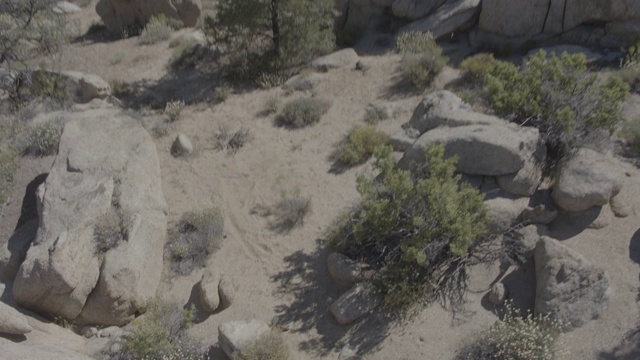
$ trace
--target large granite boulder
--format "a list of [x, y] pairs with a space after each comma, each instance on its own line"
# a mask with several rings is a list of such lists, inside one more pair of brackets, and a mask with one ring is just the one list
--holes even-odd
[[472, 25], [477, 20], [479, 13], [481, 0], [453, 0], [447, 2], [430, 15], [412, 22], [402, 28], [400, 32], [416, 31], [425, 32], [431, 32], [436, 39], [437, 39], [468, 27]]
[[537, 243], [534, 253], [534, 257], [536, 273], [536, 291], [535, 314], [549, 314], [562, 322], [565, 330], [571, 330], [582, 326], [591, 320], [600, 317], [608, 300], [607, 291], [609, 284], [608, 276], [605, 271], [595, 266], [579, 254], [563, 245], [559, 241], [543, 236]]
[[128, 27], [135, 26], [143, 26], [154, 16], [162, 14], [171, 19], [182, 22], [183, 26], [195, 26], [200, 16], [202, 7], [201, 0], [100, 0], [96, 5], [96, 11], [103, 21], [105, 25], [110, 31], [119, 32]]
[[[53, 316], [58, 316], [81, 323], [105, 325], [123, 325], [132, 319], [154, 295], [162, 272], [163, 248], [166, 231], [166, 204], [162, 193], [159, 163], [155, 146], [150, 136], [137, 121], [112, 109], [106, 108], [82, 112], [61, 114], [67, 121], [60, 140], [59, 151], [45, 183], [38, 188], [37, 197], [40, 223], [37, 234], [15, 279], [13, 293], [16, 301], [20, 306]], [[105, 218], [114, 218], [118, 219], [110, 227], [102, 228]]]

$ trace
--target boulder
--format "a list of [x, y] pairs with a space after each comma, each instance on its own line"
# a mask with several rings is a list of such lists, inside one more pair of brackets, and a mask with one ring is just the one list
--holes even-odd
[[403, 168], [410, 168], [414, 164], [424, 163], [425, 159], [424, 148], [430, 145], [444, 144], [446, 158], [458, 156], [459, 160], [456, 165], [457, 171], [468, 174], [496, 176], [510, 174], [520, 171], [533, 155], [538, 147], [540, 140], [539, 131], [534, 128], [523, 128], [516, 126], [500, 126], [468, 125], [453, 128], [445, 127], [440, 127], [424, 133], [404, 155], [398, 165]]
[[181, 22], [185, 26], [190, 27], [195, 26], [200, 16], [202, 6], [200, 0], [156, 0], [152, 1], [142, 0], [100, 0], [96, 5], [96, 11], [103, 21], [108, 30], [117, 33], [128, 27], [137, 26], [143, 26], [154, 16], [162, 14], [171, 19]]
[[16, 231], [6, 242], [0, 243], [0, 281], [7, 282], [12, 282], [17, 273], [20, 266], [24, 260], [33, 240], [35, 239], [38, 228], [38, 220], [36, 219], [27, 222], [19, 228]]
[[550, 0], [486, 0], [482, 2], [482, 7], [479, 19], [479, 29], [496, 34], [513, 37], [532, 36], [543, 32], [547, 12], [550, 8]]
[[439, 7], [435, 12], [425, 17], [410, 23], [399, 30], [401, 33], [410, 31], [431, 32], [436, 39], [440, 38], [471, 26], [477, 20], [479, 13], [481, 0], [452, 0]]
[[293, 76], [287, 80], [283, 86], [284, 90], [289, 90], [304, 91], [311, 90], [324, 80], [325, 76], [319, 73], [313, 73], [309, 74], [298, 74]]
[[345, 67], [353, 66], [358, 62], [359, 57], [353, 48], [346, 48], [337, 51], [333, 53], [323, 56], [312, 61], [311, 66], [316, 69], [323, 71]]
[[[404, 152], [412, 146], [415, 141], [417, 137], [412, 137], [408, 134], [406, 130], [402, 130], [396, 132], [389, 137], [389, 142], [395, 152]], [[414, 130], [412, 129], [406, 129], [409, 130]]]
[[60, 1], [53, 7], [53, 11], [60, 14], [69, 14], [76, 13], [82, 11], [82, 8], [72, 3], [65, 1]]
[[555, 203], [565, 211], [574, 212], [581, 212], [595, 206], [602, 206], [608, 203], [611, 198], [620, 192], [622, 185], [622, 173], [616, 160], [589, 149], [581, 149], [567, 161], [560, 165], [557, 180], [552, 192], [552, 197]]
[[32, 329], [24, 315], [23, 315], [12, 307], [0, 301], [0, 334], [19, 335], [23, 335], [32, 331]]
[[515, 197], [498, 189], [498, 191], [494, 191], [487, 195], [484, 202], [488, 209], [488, 214], [490, 219], [489, 228], [493, 231], [502, 231], [510, 227], [516, 223], [522, 211], [528, 207], [529, 198], [523, 197]]
[[547, 209], [545, 205], [541, 204], [533, 208], [527, 208], [522, 211], [521, 216], [521, 220], [526, 223], [533, 224], [538, 224], [547, 225], [554, 221], [558, 215], [558, 211], [551, 209]]
[[398, 17], [412, 19], [419, 19], [429, 14], [434, 10], [447, 1], [448, 0], [394, 0], [391, 6], [392, 14]]
[[223, 310], [231, 306], [235, 298], [236, 288], [235, 284], [229, 276], [223, 273], [220, 278], [220, 282], [218, 288], [219, 297], [220, 301], [219, 303], [218, 310]]
[[219, 333], [218, 337], [219, 345], [226, 355], [231, 359], [236, 351], [242, 351], [242, 348], [261, 336], [266, 334], [271, 331], [268, 325], [261, 321], [255, 319], [248, 321], [232, 321], [221, 324], [218, 329]]
[[507, 125], [506, 121], [496, 117], [472, 111], [471, 107], [460, 99], [457, 95], [447, 90], [440, 90], [432, 93], [426, 96], [415, 109], [409, 121], [408, 126], [418, 131], [420, 135], [428, 131], [436, 128], [440, 126], [457, 127], [469, 125]]
[[[162, 192], [159, 162], [154, 142], [137, 121], [113, 109], [99, 109], [76, 113], [60, 113], [69, 120], [64, 127], [57, 156], [46, 180], [36, 192], [40, 222], [38, 232], [14, 281], [13, 294], [18, 305], [52, 316], [59, 316], [80, 324], [111, 325], [123, 325], [132, 319], [154, 295], [162, 274], [163, 248], [166, 231], [166, 204]], [[99, 240], [96, 236], [95, 227], [97, 219], [117, 209], [128, 217], [119, 230], [127, 236], [106, 248], [98, 247]]]
[[549, 229], [543, 225], [528, 225], [515, 231], [509, 239], [504, 241], [505, 252], [514, 260], [523, 263], [533, 258], [535, 249], [540, 238], [549, 234]]
[[372, 283], [358, 283], [353, 287], [341, 296], [331, 305], [330, 310], [340, 325], [345, 325], [359, 319], [368, 314], [378, 306], [382, 302], [383, 298], [381, 292]]
[[595, 266], [579, 254], [563, 245], [559, 241], [546, 237], [542, 237], [536, 246], [534, 255], [536, 274], [536, 291], [535, 314], [548, 314], [561, 321], [564, 327], [568, 331], [582, 326], [591, 320], [600, 317], [606, 305], [609, 282], [607, 272]]
[[171, 152], [174, 156], [178, 156], [188, 154], [193, 154], [193, 146], [191, 142], [188, 137], [184, 134], [179, 134], [176, 138], [171, 148]]
[[221, 277], [220, 273], [211, 267], [207, 267], [205, 270], [199, 283], [199, 297], [200, 303], [204, 311], [211, 313], [215, 312], [220, 303], [219, 290], [219, 286]]
[[345, 255], [333, 252], [327, 256], [327, 262], [329, 273], [334, 280], [339, 284], [351, 287], [356, 283], [364, 280], [363, 272], [356, 262], [352, 260]]
[[633, 205], [629, 198], [622, 196], [619, 194], [610, 199], [610, 204], [612, 212], [614, 213], [616, 217], [624, 218], [629, 216], [635, 213]]
[[542, 181], [543, 170], [546, 153], [546, 147], [543, 142], [539, 142], [536, 150], [532, 156], [526, 160], [522, 168], [516, 173], [498, 176], [496, 178], [497, 182], [501, 188], [509, 193], [520, 196], [529, 196], [533, 195]]

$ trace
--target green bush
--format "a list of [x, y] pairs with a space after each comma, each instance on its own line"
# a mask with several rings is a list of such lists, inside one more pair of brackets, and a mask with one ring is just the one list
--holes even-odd
[[429, 32], [424, 32], [412, 31], [410, 32], [405, 32], [399, 35], [396, 40], [396, 51], [402, 54], [416, 54], [428, 52], [431, 52], [433, 47], [434, 47], [435, 41], [432, 34]]
[[498, 114], [514, 118], [516, 122], [536, 127], [544, 134], [551, 156], [556, 160], [569, 154], [572, 149], [579, 145], [584, 137], [595, 129], [603, 129], [612, 133], [621, 119], [621, 106], [629, 91], [629, 87], [618, 76], [604, 82], [599, 81], [595, 75], [588, 74], [586, 59], [583, 54], [570, 54], [564, 53], [559, 57], [552, 53], [550, 57], [542, 50], [526, 61], [520, 69], [510, 63], [498, 61], [493, 69], [484, 77], [485, 95]]
[[460, 64], [460, 68], [464, 70], [471, 80], [475, 82], [481, 82], [484, 78], [485, 75], [493, 71], [496, 66], [497, 62], [492, 53], [481, 53], [469, 57], [463, 60]]
[[392, 149], [387, 146], [377, 148], [375, 168], [380, 171], [380, 184], [362, 176], [357, 179], [357, 188], [362, 197], [361, 205], [341, 217], [330, 230], [328, 236], [331, 244], [353, 259], [367, 263], [377, 271], [374, 279], [383, 291], [385, 304], [390, 308], [405, 313], [420, 304], [442, 296], [457, 306], [462, 302], [465, 285], [465, 266], [474, 244], [486, 231], [488, 218], [481, 194], [473, 187], [460, 181], [460, 175], [455, 175], [456, 158], [444, 159], [444, 146], [433, 146], [425, 149], [427, 163], [413, 173], [396, 167], [391, 155]]
[[30, 132], [27, 139], [28, 144], [26, 149], [26, 153], [31, 155], [42, 156], [54, 155], [57, 153], [60, 137], [62, 133], [63, 123], [61, 119], [57, 119], [37, 124]]
[[365, 112], [364, 121], [370, 124], [375, 124], [379, 122], [387, 119], [390, 117], [388, 107], [381, 105], [370, 104], [365, 108]]
[[294, 128], [302, 128], [317, 123], [328, 110], [330, 106], [329, 102], [325, 100], [316, 98], [297, 98], [286, 103], [276, 119], [278, 125]]
[[557, 344], [557, 340], [562, 328], [562, 323], [548, 315], [534, 316], [529, 312], [523, 317], [508, 303], [505, 308], [505, 313], [503, 319], [497, 322], [492, 327], [458, 355], [457, 360], [509, 359], [516, 360], [553, 360], [559, 357], [561, 350]]
[[386, 145], [389, 141], [389, 136], [385, 133], [376, 130], [375, 126], [366, 125], [354, 128], [349, 134], [346, 143], [341, 150], [338, 156], [338, 160], [342, 163], [348, 166], [354, 166], [363, 163], [373, 155], [375, 149], [379, 146]]
[[260, 88], [265, 89], [281, 86], [285, 83], [287, 79], [286, 75], [280, 72], [263, 72], [258, 75], [257, 81]]
[[286, 360], [290, 358], [289, 350], [281, 334], [273, 330], [261, 336], [242, 348], [241, 352], [235, 352], [231, 360]]
[[223, 215], [220, 209], [214, 207], [210, 207], [201, 210], [191, 211], [184, 214], [176, 229], [172, 230], [170, 234], [169, 240], [165, 247], [173, 271], [180, 275], [185, 275], [190, 273], [197, 267], [202, 267], [206, 265], [206, 261], [209, 255], [216, 251], [220, 246], [221, 241], [223, 237], [224, 225], [224, 220]]
[[426, 90], [434, 78], [443, 68], [447, 64], [447, 59], [442, 54], [442, 50], [437, 44], [430, 33], [414, 32], [408, 32], [400, 35], [396, 41], [396, 48], [403, 56], [401, 63], [401, 70], [405, 78], [417, 89], [421, 91]]
[[123, 349], [117, 358], [125, 360], [152, 359], [183, 360], [200, 360], [204, 354], [198, 349], [198, 344], [187, 336], [185, 331], [192, 326], [195, 318], [195, 312], [193, 308], [186, 310], [181, 309], [178, 305], [171, 305], [155, 300], [148, 305], [146, 314], [133, 321], [132, 331], [126, 336]]
[[17, 153], [12, 147], [0, 147], [0, 205], [4, 204], [7, 200], [13, 184], [16, 171], [18, 166], [16, 160]]
[[170, 38], [173, 31], [166, 16], [162, 15], [158, 15], [151, 18], [149, 22], [146, 24], [139, 37], [139, 43], [143, 45], [148, 45], [158, 43], [158, 42], [167, 40]]

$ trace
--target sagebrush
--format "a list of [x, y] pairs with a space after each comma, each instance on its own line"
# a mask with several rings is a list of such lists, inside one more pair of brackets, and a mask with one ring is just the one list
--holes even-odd
[[276, 119], [278, 125], [294, 128], [300, 128], [315, 124], [320, 121], [321, 117], [328, 111], [330, 104], [327, 100], [316, 98], [303, 98], [305, 97], [292, 100], [288, 102], [284, 105]]
[[420, 305], [438, 298], [447, 300], [453, 305], [460, 305], [466, 286], [466, 265], [473, 247], [487, 231], [488, 216], [482, 196], [477, 189], [461, 181], [461, 177], [455, 173], [456, 158], [444, 159], [444, 146], [432, 146], [425, 149], [427, 161], [414, 172], [397, 168], [391, 157], [391, 146], [377, 147], [375, 167], [380, 173], [380, 182], [359, 175], [357, 182], [357, 189], [362, 198], [360, 205], [339, 217], [329, 231], [328, 237], [332, 245], [351, 258], [368, 264], [377, 271], [374, 279], [383, 291], [385, 305], [401, 314], [406, 314]]
[[113, 248], [117, 247], [120, 242], [128, 240], [129, 234], [129, 230], [133, 223], [132, 215], [127, 211], [113, 206], [108, 212], [97, 218], [94, 227], [94, 239], [96, 243], [96, 253], [104, 253]]
[[149, 45], [164, 41], [169, 39], [173, 31], [166, 16], [162, 15], [156, 15], [158, 16], [153, 16], [145, 26], [140, 34], [139, 39], [139, 43], [143, 45]]
[[386, 120], [390, 117], [389, 110], [386, 106], [382, 105], [370, 104], [365, 108], [365, 112], [364, 121], [370, 124], [375, 124], [381, 121]]
[[375, 126], [369, 125], [362, 126], [359, 126], [351, 130], [344, 145], [341, 150], [338, 156], [338, 160], [343, 164], [349, 166], [354, 166], [362, 163], [369, 159], [373, 154], [375, 149], [380, 146], [386, 145], [389, 141], [389, 137], [386, 133], [376, 130]]
[[396, 43], [396, 48], [403, 56], [401, 63], [401, 70], [404, 76], [417, 90], [422, 91], [426, 90], [438, 73], [443, 69], [447, 62], [447, 58], [442, 55], [442, 50], [435, 41], [430, 33], [414, 32], [407, 32], [398, 36]]
[[185, 106], [185, 105], [184, 101], [180, 100], [176, 100], [178, 101], [170, 101], [166, 103], [164, 111], [165, 114], [169, 119], [172, 122], [179, 120], [180, 116], [181, 113]]

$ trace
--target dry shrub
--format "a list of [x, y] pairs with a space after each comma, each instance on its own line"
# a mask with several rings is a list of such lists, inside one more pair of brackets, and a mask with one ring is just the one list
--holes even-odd
[[389, 136], [382, 132], [376, 130], [375, 126], [369, 125], [355, 127], [349, 134], [346, 142], [338, 156], [338, 160], [342, 163], [348, 166], [354, 166], [363, 163], [373, 155], [375, 149], [379, 146], [386, 145], [389, 140]]
[[279, 115], [276, 119], [278, 125], [293, 128], [302, 128], [317, 123], [328, 110], [330, 106], [329, 102], [325, 100], [316, 98], [297, 98], [285, 104]]
[[228, 131], [225, 126], [220, 126], [219, 130], [215, 136], [214, 141], [214, 149], [219, 150], [226, 150], [230, 154], [234, 154], [247, 143], [251, 139], [251, 135], [249, 129], [242, 127], [231, 135]]
[[38, 124], [28, 133], [26, 153], [37, 156], [43, 156], [54, 155], [57, 153], [60, 137], [62, 133], [63, 122], [62, 119], [56, 119]]
[[112, 207], [109, 211], [98, 218], [94, 225], [94, 239], [96, 243], [96, 251], [99, 253], [104, 253], [118, 245], [122, 241], [128, 241], [129, 234], [129, 230], [132, 225], [133, 218], [131, 214], [125, 210], [119, 209], [121, 208]]
[[254, 340], [233, 355], [232, 360], [286, 360], [290, 358], [289, 350], [280, 332], [272, 330]]
[[365, 109], [364, 121], [369, 124], [375, 124], [384, 120], [386, 120], [390, 117], [389, 110], [386, 106], [383, 105], [369, 104]]
[[139, 39], [139, 43], [143, 45], [148, 45], [157, 43], [161, 41], [167, 40], [170, 38], [173, 31], [166, 16], [162, 15], [158, 15], [151, 18], [149, 22], [145, 26], [140, 35]]
[[170, 121], [173, 122], [179, 120], [181, 111], [184, 109], [185, 105], [184, 101], [180, 100], [176, 101], [170, 101], [166, 103], [164, 111], [165, 115], [167, 115]]
[[271, 218], [269, 224], [269, 228], [273, 231], [280, 233], [288, 233], [295, 228], [303, 225], [304, 219], [311, 210], [311, 199], [300, 195], [297, 190], [292, 193], [283, 193], [281, 200], [273, 206], [264, 206], [260, 205], [253, 209], [252, 213]]

